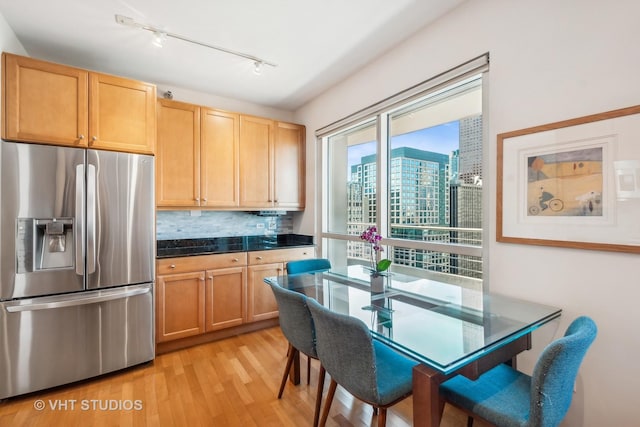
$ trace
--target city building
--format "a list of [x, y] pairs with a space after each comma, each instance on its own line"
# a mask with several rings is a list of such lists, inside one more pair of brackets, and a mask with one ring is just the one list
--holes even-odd
[[[459, 126], [459, 149], [453, 151], [450, 155], [417, 149], [412, 147], [399, 147], [391, 150], [390, 159], [391, 179], [389, 183], [390, 237], [414, 240], [475, 245], [481, 245], [482, 211], [482, 115], [460, 119]], [[358, 235], [365, 225], [376, 223], [376, 155], [362, 156], [360, 164], [351, 165], [351, 176], [348, 184], [348, 228], [351, 235]], [[447, 253], [408, 248], [394, 247], [390, 256], [395, 264], [440, 272], [453, 273], [473, 277], [482, 277], [482, 262], [474, 257], [458, 256]], [[348, 257], [370, 259], [369, 246], [354, 242], [348, 242]]]

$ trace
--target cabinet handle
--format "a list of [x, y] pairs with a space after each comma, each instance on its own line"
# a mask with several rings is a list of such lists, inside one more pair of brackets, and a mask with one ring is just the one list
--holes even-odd
[[82, 140], [86, 137], [82, 134], [80, 134], [78, 137], [79, 140]]
[[207, 202], [208, 199], [207, 198], [203, 198], [203, 201], [206, 202]]
[[176, 265], [175, 264], [171, 264], [169, 267], [172, 269], [175, 269], [176, 267]]
[[303, 252], [303, 255], [307, 255], [307, 252]]
[[233, 258], [232, 262], [239, 262], [239, 259], [237, 258]]
[[261, 260], [264, 258], [260, 256], [258, 256], [257, 255], [256, 260]]
[[208, 279], [212, 281], [213, 281], [213, 276], [208, 276]]
[[94, 142], [98, 139], [97, 136], [92, 136], [92, 142]]
[[197, 197], [196, 196], [195, 201], [199, 202], [201, 200], [199, 199], [201, 198]]

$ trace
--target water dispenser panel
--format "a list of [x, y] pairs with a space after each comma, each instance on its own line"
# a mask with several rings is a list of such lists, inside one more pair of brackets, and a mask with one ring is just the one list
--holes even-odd
[[73, 218], [48, 218], [44, 219], [28, 218], [18, 218], [16, 238], [16, 257], [18, 274], [44, 270], [74, 268]]

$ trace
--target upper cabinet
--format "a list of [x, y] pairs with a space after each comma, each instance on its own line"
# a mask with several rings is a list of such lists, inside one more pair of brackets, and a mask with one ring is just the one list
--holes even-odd
[[231, 208], [239, 206], [239, 124], [240, 119], [238, 114], [207, 108], [202, 108], [201, 139], [201, 188], [202, 206], [210, 207]]
[[272, 175], [273, 167], [274, 121], [267, 119], [243, 115], [240, 119], [240, 154], [241, 198], [240, 203], [242, 207], [257, 208], [271, 208], [274, 204], [273, 177]]
[[158, 114], [157, 119], [158, 129], [156, 155], [156, 202], [158, 207], [188, 207], [199, 206], [200, 190], [200, 108], [195, 105], [162, 99], [158, 103]]
[[154, 154], [156, 131], [156, 89], [154, 85], [15, 55], [3, 52], [2, 59], [3, 98], [2, 119], [2, 138], [8, 140], [104, 149], [149, 154]]
[[241, 209], [246, 210], [275, 209], [304, 210], [304, 193], [305, 127], [301, 125], [279, 122], [265, 118], [244, 115], [160, 98], [158, 102], [158, 142], [156, 160], [156, 201], [159, 208], [179, 208], [196, 207], [218, 209]]
[[89, 73], [90, 88], [89, 95], [89, 147], [118, 151], [153, 154], [155, 150], [156, 132], [156, 87], [150, 84], [128, 79], [97, 73]]
[[303, 209], [305, 200], [305, 126], [281, 122], [276, 122], [275, 127], [273, 172], [274, 190], [274, 205], [280, 208]]
[[296, 210], [304, 209], [304, 164], [305, 130], [304, 126], [249, 116], [240, 116], [240, 165], [241, 187], [240, 194], [241, 198], [240, 205], [247, 208], [276, 208]]
[[158, 207], [206, 207], [233, 208], [239, 205], [238, 147], [239, 139], [239, 118], [237, 114], [164, 99], [159, 99], [158, 104], [158, 142], [156, 164], [156, 199]]

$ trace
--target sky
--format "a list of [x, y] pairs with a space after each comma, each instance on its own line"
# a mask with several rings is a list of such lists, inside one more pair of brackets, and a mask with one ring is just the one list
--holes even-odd
[[[450, 155], [452, 151], [459, 148], [459, 121], [452, 122], [396, 136], [391, 139], [391, 148], [410, 147], [428, 151]], [[348, 166], [361, 163], [361, 157], [375, 153], [375, 141], [370, 142], [349, 147], [348, 154]]]

